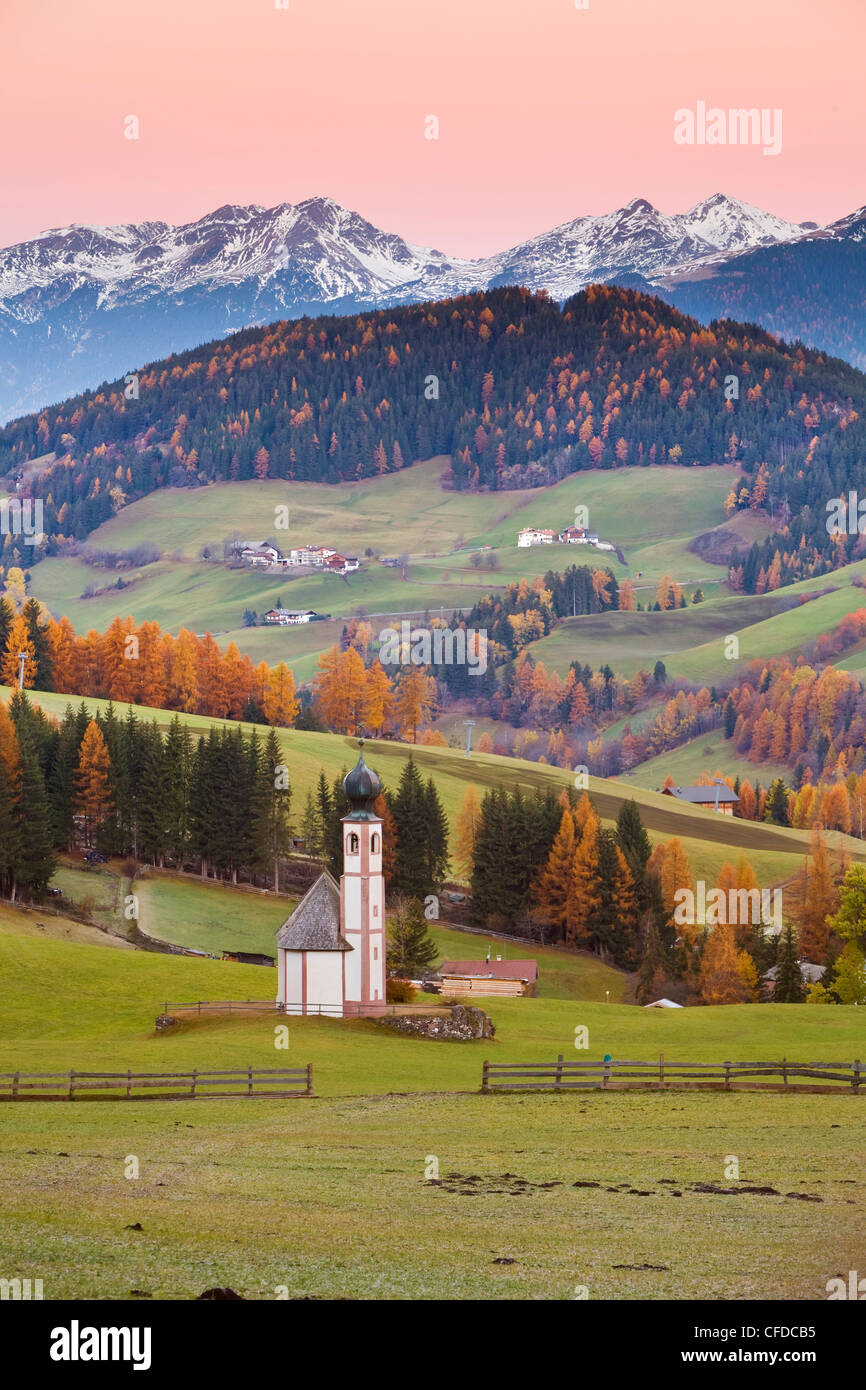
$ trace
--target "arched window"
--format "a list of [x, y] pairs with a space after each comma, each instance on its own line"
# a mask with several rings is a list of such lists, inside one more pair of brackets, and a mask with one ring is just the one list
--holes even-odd
[[359, 839], [357, 833], [352, 833], [348, 836], [347, 847], [347, 852], [350, 854], [357, 854], [359, 851]]
[[371, 852], [375, 854], [379, 853], [380, 847], [380, 839], [378, 834], [374, 833], [371, 838]]

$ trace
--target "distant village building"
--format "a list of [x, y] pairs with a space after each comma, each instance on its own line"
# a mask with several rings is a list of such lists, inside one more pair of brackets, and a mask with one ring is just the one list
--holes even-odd
[[306, 545], [290, 550], [289, 560], [292, 565], [309, 566], [318, 566], [322, 565], [337, 553], [333, 548], [314, 545]]
[[308, 610], [296, 611], [279, 608], [270, 610], [264, 614], [264, 623], [270, 625], [298, 625], [311, 621], [316, 615], [314, 610]]
[[357, 557], [346, 557], [337, 553], [333, 555], [325, 561], [323, 568], [330, 572], [344, 575], [359, 569], [359, 562]]
[[468, 995], [499, 997], [534, 995], [536, 989], [538, 974], [537, 962], [533, 960], [503, 960], [444, 961], [437, 972], [441, 979], [441, 986], [444, 993], [457, 996]]
[[573, 525], [559, 533], [559, 542], [565, 544], [586, 544], [588, 539], [587, 528]]
[[739, 802], [739, 798], [728, 785], [718, 780], [710, 784], [694, 786], [673, 786], [661, 789], [664, 794], [700, 807], [723, 814], [733, 816], [734, 808]]
[[[816, 984], [821, 982], [826, 972], [826, 967], [806, 961], [802, 960], [798, 962], [803, 982], [806, 985]], [[773, 994], [779, 969], [778, 965], [774, 965], [763, 976], [768, 994]]]
[[521, 548], [543, 544], [552, 544], [556, 538], [556, 533], [551, 529], [525, 528], [518, 533], [517, 545]]
[[267, 567], [286, 563], [282, 554], [276, 547], [264, 543], [258, 544], [247, 544], [240, 551], [240, 558], [245, 563], [257, 567]]
[[384, 881], [382, 869], [382, 822], [373, 809], [382, 786], [378, 775], [366, 766], [362, 752], [356, 765], [342, 784], [351, 810], [342, 820], [343, 861], [344, 869], [339, 886], [327, 870], [321, 874], [277, 932], [278, 1009], [288, 1014], [323, 1014], [335, 1017], [376, 1016], [386, 1012], [386, 949]]

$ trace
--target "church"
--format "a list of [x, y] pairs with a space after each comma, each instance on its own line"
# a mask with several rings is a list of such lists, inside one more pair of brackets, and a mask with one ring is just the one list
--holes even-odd
[[364, 763], [362, 739], [358, 762], [342, 784], [351, 810], [342, 820], [343, 872], [339, 885], [327, 870], [321, 874], [277, 932], [278, 1009], [286, 1014], [346, 1017], [382, 1015], [386, 1005], [386, 940], [384, 883], [382, 867], [382, 822], [375, 812], [375, 801], [381, 790], [380, 778]]

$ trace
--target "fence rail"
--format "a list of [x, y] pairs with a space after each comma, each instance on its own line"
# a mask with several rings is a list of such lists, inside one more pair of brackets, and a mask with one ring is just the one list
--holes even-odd
[[284, 1098], [309, 1097], [313, 1095], [312, 1063], [303, 1067], [291, 1069], [266, 1069], [249, 1067], [241, 1070], [193, 1070], [189, 1072], [96, 1072], [72, 1071], [60, 1073], [0, 1073], [0, 1101], [155, 1100], [231, 1098]]
[[[163, 1016], [200, 1016], [223, 1013], [279, 1012], [280, 1016], [292, 1017], [309, 1016], [354, 1017], [363, 1016], [364, 1010], [360, 1004], [342, 1003], [329, 1004], [289, 1003], [278, 1009], [275, 999], [263, 1001], [189, 1001], [181, 1002], [165, 1001]], [[380, 1009], [382, 1017], [406, 1014], [450, 1014], [450, 1006], [425, 1003], [414, 1003], [400, 1004], [389, 1003]]]
[[736, 1061], [717, 1063], [665, 1061], [663, 1053], [656, 1062], [623, 1060], [607, 1061], [566, 1060], [561, 1053], [555, 1062], [502, 1064], [484, 1060], [481, 1093], [522, 1090], [636, 1090], [695, 1089], [800, 1091], [807, 1093], [831, 1092], [838, 1093], [848, 1087], [855, 1096], [866, 1081], [866, 1070], [858, 1058], [852, 1062]]

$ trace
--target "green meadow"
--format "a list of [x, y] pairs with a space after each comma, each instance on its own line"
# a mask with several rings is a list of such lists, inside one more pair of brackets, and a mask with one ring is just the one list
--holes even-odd
[[[572, 1051], [576, 1026], [589, 1029], [589, 1056], [718, 1060], [753, 1057], [848, 1058], [862, 1051], [862, 1026], [855, 1010], [790, 1006], [740, 1006], [667, 1012], [597, 1002], [600, 979], [581, 956], [560, 972], [545, 957], [540, 998], [488, 1001], [497, 1036], [480, 1043], [447, 1044], [404, 1037], [373, 1021], [290, 1019], [288, 1051], [275, 1049], [275, 1016], [194, 1019], [157, 1034], [153, 1022], [165, 999], [261, 997], [263, 969], [110, 947], [66, 938], [60, 917], [34, 932], [33, 915], [0, 907], [0, 1066], [4, 1070], [173, 1070], [313, 1063], [316, 1097], [312, 1100], [0, 1104], [0, 1207], [6, 1267], [44, 1280], [46, 1298], [189, 1299], [213, 1285], [229, 1285], [246, 1298], [414, 1298], [589, 1299], [824, 1298], [827, 1280], [865, 1263], [866, 1193], [861, 1160], [866, 1129], [863, 1100], [847, 1095], [573, 1093], [565, 1096], [478, 1094], [482, 1060], [549, 1060]], [[735, 1190], [726, 1196], [697, 1191], [701, 1182]], [[736, 1193], [750, 1186], [772, 1187], [774, 1194]], [[739, 1160], [739, 1180], [726, 1173], [732, 1154]]]

